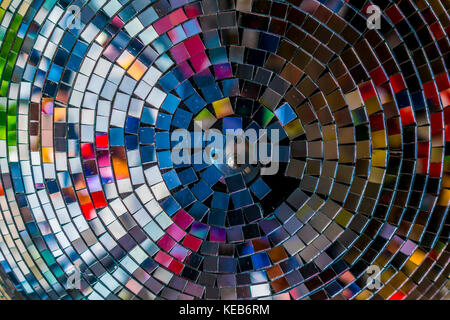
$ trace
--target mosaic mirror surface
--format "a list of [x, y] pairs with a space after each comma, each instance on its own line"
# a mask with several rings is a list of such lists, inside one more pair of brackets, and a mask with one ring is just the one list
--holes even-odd
[[[267, 0], [110, 0], [1, 0], [0, 11], [0, 299], [393, 299], [448, 299], [450, 168], [449, 0], [427, 0], [374, 1], [310, 0], [271, 1]], [[277, 130], [279, 136], [265, 137], [279, 147], [278, 172], [273, 175], [262, 175], [259, 166], [221, 167], [207, 161], [190, 165], [172, 163], [172, 134], [177, 128], [193, 132], [197, 124], [222, 131], [228, 128]], [[381, 24], [373, 27], [374, 16]]]

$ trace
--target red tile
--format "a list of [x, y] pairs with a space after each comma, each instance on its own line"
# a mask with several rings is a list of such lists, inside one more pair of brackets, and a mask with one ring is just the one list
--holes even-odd
[[394, 294], [394, 295], [389, 298], [389, 300], [404, 300], [402, 299], [406, 296], [403, 292], [399, 291], [398, 292]]
[[168, 227], [166, 231], [170, 235], [177, 241], [180, 241], [185, 235], [186, 233], [176, 224], [174, 223]]
[[384, 119], [383, 114], [379, 113], [381, 114], [376, 114], [372, 115], [369, 117], [370, 125], [371, 129], [373, 132], [381, 130], [384, 130]]
[[202, 241], [202, 240], [197, 238], [193, 236], [188, 234], [183, 241], [183, 245], [188, 248], [194, 251], [197, 251], [201, 245]]
[[104, 134], [97, 134], [96, 137], [96, 148], [108, 148], [109, 143], [108, 139], [108, 135]]
[[432, 178], [441, 178], [442, 172], [442, 163], [430, 163], [429, 176]]
[[203, 51], [190, 59], [192, 66], [193, 66], [195, 71], [198, 72], [199, 72], [207, 68], [211, 65], [209, 60], [205, 52]]
[[394, 25], [395, 25], [405, 18], [404, 17], [397, 7], [398, 6], [394, 5], [385, 10], [386, 15], [387, 15]]
[[105, 207], [107, 206], [107, 202], [104, 194], [103, 191], [99, 191], [91, 193], [91, 197], [93, 202], [96, 209]]
[[361, 96], [363, 99], [363, 101], [365, 101], [375, 96], [376, 94], [376, 92], [371, 82], [366, 82], [364, 83], [359, 85], [359, 89]]
[[400, 114], [402, 122], [402, 125], [405, 126], [410, 125], [415, 123], [415, 118], [411, 107], [407, 107], [400, 109]]
[[97, 217], [96, 211], [94, 208], [93, 204], [90, 202], [83, 205], [81, 205], [81, 209], [84, 217], [85, 217], [86, 220], [91, 220]]
[[383, 84], [388, 81], [388, 79], [382, 67], [379, 67], [369, 73], [376, 86], [379, 86]]
[[443, 129], [443, 122], [442, 113], [440, 112], [436, 113], [434, 113], [430, 114], [431, 133], [432, 133], [433, 136], [440, 133]]
[[428, 158], [429, 156], [429, 151], [430, 153], [429, 146], [429, 142], [418, 142], [417, 155], [418, 158]]
[[160, 247], [167, 252], [169, 252], [173, 247], [176, 243], [168, 234], [164, 234], [164, 235], [157, 243], [159, 247]]
[[168, 267], [169, 270], [177, 274], [180, 274], [184, 267], [184, 265], [180, 262], [174, 259], [173, 259], [169, 266]]
[[94, 159], [95, 157], [94, 148], [92, 143], [82, 143], [81, 146], [81, 152], [83, 159]]
[[185, 8], [186, 14], [189, 19], [194, 18], [199, 16], [203, 13], [202, 10], [200, 3], [194, 3], [196, 4], [186, 5]]
[[401, 73], [398, 73], [398, 74], [391, 76], [390, 79], [391, 84], [395, 94], [406, 89], [406, 87], [405, 82]]

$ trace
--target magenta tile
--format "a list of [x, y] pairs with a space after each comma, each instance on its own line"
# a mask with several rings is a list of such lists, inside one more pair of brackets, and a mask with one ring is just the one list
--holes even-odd
[[182, 209], [177, 212], [178, 213], [174, 216], [173, 220], [177, 225], [184, 229], [186, 229], [194, 220], [187, 212]]
[[202, 8], [200, 4], [201, 3], [195, 3], [193, 4], [187, 5], [185, 8], [186, 14], [188, 18], [192, 18], [200, 16], [203, 12]]
[[195, 71], [198, 72], [199, 72], [207, 68], [211, 65], [209, 60], [205, 52], [202, 52], [198, 54], [190, 59], [191, 63], [193, 66]]
[[195, 36], [184, 41], [184, 44], [190, 55], [193, 56], [200, 52], [204, 51], [205, 49], [205, 47], [202, 41], [198, 35]]
[[167, 233], [171, 235], [176, 241], [180, 241], [185, 235], [186, 233], [176, 224], [174, 223], [168, 227], [166, 231], [167, 231]]
[[175, 68], [174, 72], [182, 78], [178, 79], [181, 83], [182, 82], [187, 79], [194, 75], [194, 73], [188, 62], [184, 61], [183, 61]]
[[210, 234], [210, 241], [215, 242], [225, 242], [226, 238], [226, 231], [224, 228], [220, 228], [212, 226], [211, 225]]
[[172, 28], [173, 26], [172, 22], [170, 20], [169, 16], [167, 16], [163, 18], [154, 23], [153, 26], [155, 30], [159, 35], [163, 34]]
[[177, 63], [180, 63], [184, 61], [190, 57], [190, 56], [183, 43], [181, 43], [177, 45], [170, 49], [170, 52], [172, 56]]
[[124, 24], [124, 23], [121, 19], [121, 18], [117, 16], [113, 16], [115, 17], [111, 20], [111, 25], [117, 28], [121, 28]]
[[232, 69], [230, 64], [228, 63], [223, 63], [225, 64], [214, 65], [214, 68], [215, 78], [219, 80], [222, 79], [229, 78], [233, 77]]
[[99, 167], [102, 167], [111, 166], [111, 164], [108, 150], [97, 150], [97, 158]]
[[177, 243], [167, 234], [164, 234], [164, 235], [157, 243], [159, 247], [168, 252], [172, 249], [171, 248]]

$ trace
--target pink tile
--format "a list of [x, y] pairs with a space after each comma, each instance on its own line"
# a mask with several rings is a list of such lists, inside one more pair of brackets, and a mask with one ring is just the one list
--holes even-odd
[[176, 241], [180, 241], [185, 235], [186, 234], [178, 225], [174, 223], [166, 229], [167, 233], [173, 237]]

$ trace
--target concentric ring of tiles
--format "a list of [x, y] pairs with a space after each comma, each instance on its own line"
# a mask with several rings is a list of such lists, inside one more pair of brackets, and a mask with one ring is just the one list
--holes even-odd
[[[167, 0], [15, 1], [0, 2], [0, 171], [0, 259], [4, 285], [0, 282], [0, 298], [9, 298], [1, 288], [15, 286], [15, 297], [39, 299], [199, 299], [448, 299], [450, 168], [449, 6], [447, 1], [404, 0], [372, 2], [382, 10], [381, 30], [369, 30], [366, 25], [368, 1]], [[195, 119], [216, 128], [280, 128], [280, 172], [275, 176], [258, 176], [246, 179], [241, 174], [225, 177], [211, 165], [175, 166], [171, 161], [170, 133], [177, 128], [192, 130]], [[73, 4], [81, 8], [79, 28], [67, 28], [65, 10]], [[367, 268], [373, 264], [381, 269], [381, 288], [369, 291]], [[66, 282], [76, 264], [82, 270], [81, 290], [67, 290]]]

